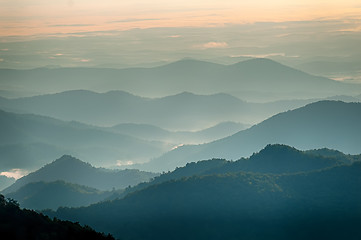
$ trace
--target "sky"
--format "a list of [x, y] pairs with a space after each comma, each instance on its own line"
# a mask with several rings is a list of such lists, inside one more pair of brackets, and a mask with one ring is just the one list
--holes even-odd
[[[295, 0], [291, 1], [279, 0], [181, 0], [101, 0], [0, 0], [0, 68], [28, 69], [40, 67], [113, 67], [117, 68], [132, 67], [148, 67], [160, 65], [184, 58], [193, 58], [225, 64], [231, 64], [241, 60], [245, 57], [268, 57], [283, 63], [314, 74], [323, 75], [340, 80], [361, 81], [361, 74], [358, 67], [361, 60], [361, 50], [358, 46], [361, 39], [361, 2], [357, 0]], [[337, 62], [342, 69], [330, 67], [330, 61]], [[315, 68], [313, 62], [323, 63], [322, 67]]]
[[0, 18], [1, 20], [0, 33], [2, 37], [13, 36], [46, 36], [54, 34], [68, 34], [93, 31], [106, 31], [125, 30], [135, 28], [174, 27], [204, 27], [221, 26], [227, 24], [239, 24], [269, 21], [295, 21], [331, 19], [340, 19], [351, 16], [359, 17], [361, 2], [354, 0], [295, 0], [291, 1], [277, 0], [247, 0], [243, 1], [235, 0], [222, 1], [218, 0], [171, 0], [125, 0], [121, 1], [115, 0], [33, 0], [1, 0]]

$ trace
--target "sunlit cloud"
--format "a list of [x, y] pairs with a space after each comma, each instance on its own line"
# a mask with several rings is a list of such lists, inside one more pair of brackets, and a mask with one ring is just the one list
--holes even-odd
[[123, 166], [129, 166], [134, 164], [134, 162], [132, 161], [126, 161], [118, 160], [116, 164], [116, 166], [120, 167]]
[[205, 49], [220, 48], [227, 48], [228, 46], [229, 45], [225, 42], [208, 42], [204, 44], [201, 47]]
[[6, 176], [6, 177], [18, 179], [28, 174], [29, 172], [29, 171], [22, 169], [12, 169], [9, 171], [5, 172], [1, 172], [0, 175]]
[[170, 38], [180, 38], [182, 36], [180, 35], [171, 35], [166, 37]]
[[186, 144], [180, 144], [178, 145], [173, 147], [171, 150], [174, 150], [185, 145]]

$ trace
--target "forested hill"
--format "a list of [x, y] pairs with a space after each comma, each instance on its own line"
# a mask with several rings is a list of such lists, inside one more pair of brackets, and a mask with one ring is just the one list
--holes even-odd
[[96, 240], [110, 240], [115, 239], [110, 235], [106, 235], [96, 232], [88, 226], [83, 227], [78, 223], [74, 223], [67, 221], [62, 221], [55, 219], [51, 220], [50, 218], [36, 212], [24, 209], [20, 209], [17, 203], [12, 200], [5, 199], [3, 195], [0, 195], [0, 233], [1, 239], [21, 240], [25, 239], [30, 240], [46, 240], [50, 239], [55, 240], [77, 240], [81, 239]]
[[[335, 164], [307, 170], [280, 173], [250, 172], [238, 171], [234, 168], [224, 168], [229, 162], [222, 160], [213, 160], [189, 165], [182, 169], [184, 173], [182, 178], [178, 168], [173, 174], [179, 173], [178, 178], [173, 178], [138, 189], [121, 199], [105, 202], [82, 208], [60, 208], [55, 212], [46, 213], [63, 219], [67, 219], [90, 225], [99, 231], [111, 232], [117, 237], [127, 239], [145, 239], [150, 237], [154, 239], [289, 239], [339, 239], [346, 235], [351, 239], [360, 239], [361, 233], [359, 226], [361, 219], [361, 163], [356, 156], [337, 157], [339, 152], [324, 149], [315, 151], [301, 152], [289, 147], [277, 145], [267, 148], [252, 158], [239, 161], [271, 162], [275, 162], [283, 157], [293, 162], [311, 163], [305, 160], [308, 154], [316, 163], [318, 158], [327, 163], [332, 159]], [[305, 158], [292, 159], [305, 153]], [[320, 156], [322, 152], [327, 153], [329, 158]]]
[[306, 172], [318, 170], [339, 165], [348, 164], [352, 163], [356, 161], [361, 161], [361, 155], [348, 155], [338, 151], [327, 149], [318, 149], [305, 151], [301, 151], [295, 148], [286, 145], [278, 144], [269, 144], [264, 149], [248, 158], [242, 158], [236, 161], [231, 161], [223, 159], [213, 159], [189, 163], [182, 167], [176, 168], [174, 171], [165, 173], [157, 177], [152, 181], [140, 184], [131, 188], [127, 188], [125, 191], [118, 194], [116, 193], [108, 199], [113, 199], [118, 197], [122, 197], [129, 193], [145, 188], [149, 186], [172, 180], [185, 178], [187, 177], [220, 174], [224, 174], [242, 172], [248, 172], [272, 174], [286, 174], [302, 172]]

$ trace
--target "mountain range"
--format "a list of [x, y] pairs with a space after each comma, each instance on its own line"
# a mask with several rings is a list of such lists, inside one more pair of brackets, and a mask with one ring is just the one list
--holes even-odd
[[[354, 154], [359, 152], [360, 135], [360, 126], [357, 121], [360, 117], [360, 103], [348, 103], [333, 101], [319, 101], [294, 110], [278, 114], [248, 129], [241, 131], [234, 135], [227, 137], [243, 128], [243, 124], [224, 123], [202, 131], [194, 132], [171, 132], [158, 127], [145, 124], [119, 124], [115, 126], [105, 128], [74, 122], [67, 122], [45, 117], [28, 114], [17, 114], [0, 111], [1, 129], [3, 133], [0, 138], [0, 155], [3, 162], [1, 172], [16, 168], [28, 169], [33, 170], [47, 163], [49, 159], [53, 159], [64, 154], [73, 154], [97, 166], [122, 166], [137, 163], [132, 167], [139, 167], [143, 169], [157, 172], [170, 170], [196, 160], [214, 158], [238, 159], [243, 156], [248, 156], [270, 143], [284, 143], [303, 149], [320, 148], [327, 147]], [[198, 144], [206, 141], [216, 140], [207, 144], [195, 145], [188, 145], [192, 143]], [[216, 141], [217, 137], [226, 137]], [[148, 163], [140, 165], [143, 161]], [[171, 152], [164, 153], [174, 148]]]
[[139, 167], [149, 170], [156, 169], [165, 171], [172, 170], [189, 162], [205, 159], [215, 158], [238, 159], [245, 156], [249, 156], [253, 153], [258, 151], [268, 144], [276, 143], [287, 144], [302, 149], [313, 149], [326, 147], [353, 154], [360, 154], [361, 144], [361, 127], [360, 123], [361, 115], [361, 103], [346, 103], [339, 101], [319, 101], [291, 111], [280, 113], [248, 129], [239, 132], [231, 136], [205, 144], [197, 145], [187, 145], [181, 146]]
[[246, 124], [239, 123], [233, 122], [222, 122], [218, 124], [209, 128], [197, 131], [169, 131], [156, 126], [147, 124], [143, 124], [125, 123], [116, 125], [110, 128], [110, 130], [118, 133], [133, 136], [137, 138], [146, 140], [151, 141], [160, 141], [169, 143], [180, 144], [197, 144], [204, 143], [216, 140], [225, 137], [229, 136], [235, 133], [250, 127], [250, 125]]
[[[0, 108], [7, 111], [18, 113], [27, 113], [51, 117], [65, 121], [76, 121], [92, 125], [101, 126], [112, 127], [119, 124], [145, 124], [155, 126], [172, 131], [197, 131], [214, 126], [222, 122], [235, 122], [247, 124], [251, 124], [258, 123], [275, 114], [300, 107], [313, 102], [321, 100], [319, 99], [310, 99], [286, 100], [264, 103], [257, 103], [247, 102], [228, 94], [221, 93], [210, 95], [199, 95], [188, 92], [184, 92], [174, 95], [158, 98], [147, 98], [136, 96], [124, 91], [114, 91], [103, 93], [99, 93], [82, 90], [75, 90], [52, 94], [42, 95], [31, 97], [12, 99], [0, 98]], [[361, 101], [360, 99], [353, 97], [339, 95], [328, 98], [331, 100], [354, 101]]]
[[60, 158], [25, 176], [19, 179], [12, 185], [2, 191], [5, 195], [16, 191], [30, 183], [43, 182], [52, 182], [60, 180], [69, 183], [86, 186], [92, 188], [103, 190], [122, 189], [139, 183], [148, 181], [159, 174], [130, 169], [122, 170], [114, 170], [102, 168], [96, 168], [87, 163], [68, 155], [65, 155]]
[[360, 220], [361, 206], [361, 195], [359, 190], [361, 165], [360, 156], [346, 155], [336, 151], [326, 149], [314, 150], [304, 152], [284, 145], [269, 145], [264, 150], [248, 159], [231, 162], [217, 159], [191, 164], [160, 176], [164, 181], [153, 179], [154, 183], [143, 187], [136, 186], [134, 191], [130, 191], [124, 197], [80, 208], [59, 208], [56, 212], [44, 211], [49, 215], [90, 225], [99, 231], [109, 232], [118, 238], [133, 239], [153, 238], [160, 239], [267, 239], [271, 238], [282, 239], [313, 239], [317, 238], [338, 239], [346, 234], [353, 240], [361, 236], [361, 232], [357, 226]]
[[161, 174], [160, 176], [135, 170], [115, 170], [98, 169], [70, 156], [65, 156], [20, 179], [10, 187], [3, 191], [6, 197], [14, 199], [19, 202], [22, 207], [39, 210], [44, 209], [51, 209], [55, 210], [59, 207], [73, 207], [86, 206], [93, 203], [121, 198], [129, 194], [157, 184], [194, 176], [215, 175], [243, 172], [248, 172], [268, 174], [289, 174], [313, 171], [353, 163], [361, 160], [360, 155], [346, 155], [338, 151], [326, 149], [303, 151], [284, 145], [269, 145], [264, 149], [248, 158], [235, 161], [229, 161], [222, 159], [215, 159], [190, 163], [171, 172]]
[[[119, 166], [123, 167], [128, 164], [148, 161], [150, 158], [157, 157], [178, 145], [183, 144], [195, 144], [207, 142], [231, 135], [239, 131], [248, 127], [248, 125], [230, 122], [224, 122], [210, 128], [195, 132], [171, 132], [152, 125], [142, 124], [119, 124], [113, 127], [99, 127], [88, 125], [73, 121], [69, 122], [32, 114], [18, 114], [2, 111], [0, 109], [0, 129], [2, 133], [0, 136], [0, 158], [2, 162], [0, 166], [0, 173], [6, 171], [13, 169], [24, 169], [32, 171], [47, 163], [50, 159], [54, 159], [64, 154], [69, 154], [77, 156], [93, 164], [100, 166], [110, 166], [114, 167]], [[0, 182], [6, 181], [3, 178]]]
[[254, 154], [248, 158], [242, 158], [235, 161], [231, 161], [223, 159], [213, 159], [187, 163], [184, 167], [178, 167], [173, 171], [164, 173], [159, 176], [155, 177], [152, 181], [139, 184], [131, 188], [128, 188], [124, 191], [120, 191], [113, 193], [109, 199], [121, 198], [132, 192], [140, 190], [153, 185], [173, 180], [177, 180], [194, 176], [221, 174], [243, 172], [249, 172], [267, 174], [289, 174], [301, 172], [308, 172], [346, 164], [351, 164], [357, 161], [361, 161], [361, 155], [347, 155], [335, 150], [331, 150], [326, 148], [313, 150], [301, 151], [286, 145], [275, 144], [267, 146], [259, 152]]
[[0, 136], [0, 158], [2, 162], [0, 168], [0, 172], [15, 168], [34, 170], [48, 163], [49, 159], [54, 159], [65, 154], [72, 154], [98, 166], [116, 166], [117, 163], [133, 161], [138, 162], [148, 161], [149, 157], [155, 157], [160, 155], [174, 146], [166, 143], [154, 141], [148, 141], [83, 124], [74, 122], [67, 122], [45, 117], [29, 114], [16, 114], [0, 110], [0, 130], [2, 134]]
[[0, 98], [0, 107], [7, 111], [22, 113], [29, 113], [51, 117], [66, 121], [77, 121], [93, 125], [110, 127], [118, 124], [125, 123], [148, 124], [175, 131], [200, 130], [213, 126], [221, 122], [233, 121], [235, 122], [252, 123], [260, 121], [282, 110], [287, 110], [291, 107], [297, 107], [304, 102], [289, 103], [287, 107], [281, 104], [267, 105], [249, 103], [227, 94], [202, 95], [198, 95], [188, 92], [160, 98], [147, 98], [136, 96], [124, 91], [114, 91], [103, 93], [99, 93], [82, 90], [75, 90], [52, 94], [42, 95], [38, 96], [14, 99]]
[[[19, 91], [38, 92], [42, 93], [55, 92], [77, 89], [83, 89], [95, 91], [108, 91], [112, 89], [120, 89], [144, 96], [158, 97], [185, 91], [203, 94], [213, 94], [219, 92], [232, 93], [239, 97], [247, 96], [246, 100], [259, 99], [277, 100], [292, 97], [324, 97], [337, 94], [344, 94], [348, 95], [359, 94], [361, 90], [361, 84], [350, 84], [334, 81], [326, 78], [314, 76], [286, 66], [268, 59], [251, 59], [231, 65], [223, 65], [187, 59], [159, 67], [149, 68], [110, 69], [102, 68], [69, 68], [51, 69], [43, 68], [27, 70], [0, 69], [1, 89], [14, 92]], [[9, 86], [17, 86], [17, 89], [9, 88]]]

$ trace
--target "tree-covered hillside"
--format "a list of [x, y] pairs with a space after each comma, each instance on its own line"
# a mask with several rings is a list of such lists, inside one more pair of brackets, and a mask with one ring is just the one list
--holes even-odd
[[3, 195], [0, 195], [0, 235], [1, 239], [21, 240], [25, 239], [30, 240], [46, 240], [50, 239], [55, 240], [61, 240], [65, 239], [69, 240], [88, 239], [92, 239], [96, 240], [105, 239], [109, 240], [114, 239], [111, 235], [106, 235], [96, 232], [88, 226], [83, 227], [78, 223], [74, 223], [67, 221], [63, 221], [56, 219], [52, 220], [48, 217], [30, 210], [20, 209], [18, 205], [15, 201], [5, 199]]
[[109, 199], [113, 199], [125, 196], [126, 194], [143, 189], [151, 185], [157, 184], [171, 180], [181, 179], [186, 177], [220, 174], [243, 172], [248, 172], [272, 174], [285, 174], [303, 172], [318, 170], [334, 166], [345, 164], [349, 164], [356, 161], [361, 161], [361, 155], [348, 155], [338, 151], [327, 149], [318, 149], [305, 151], [301, 151], [289, 146], [280, 144], [269, 144], [264, 149], [248, 158], [242, 158], [235, 161], [231, 161], [223, 159], [214, 159], [188, 163], [183, 167], [177, 167], [174, 171], [165, 173], [157, 177], [155, 177], [153, 181], [139, 184], [133, 187], [112, 195]]
[[[315, 155], [313, 153], [332, 152], [327, 150], [303, 152], [283, 145], [270, 146], [252, 158], [239, 161], [271, 162], [284, 162], [288, 159], [293, 164], [297, 162], [312, 164], [310, 159], [317, 163], [318, 168], [279, 173], [251, 172], [245, 172], [236, 168], [225, 171], [224, 165], [236, 163], [219, 160], [213, 160], [189, 165], [182, 169], [184, 177], [180, 177], [179, 169], [165, 175], [170, 176], [178, 171], [178, 176], [131, 191], [123, 198], [97, 204], [84, 208], [59, 208], [57, 212], [46, 212], [51, 215], [87, 224], [100, 231], [110, 232], [121, 239], [263, 239], [339, 239], [347, 236], [348, 239], [359, 239], [361, 235], [360, 225], [361, 221], [361, 163], [357, 157], [345, 155], [344, 161], [334, 157], [329, 158]], [[320, 167], [318, 163], [326, 163], [333, 158], [335, 164], [329, 166], [325, 165]]]

